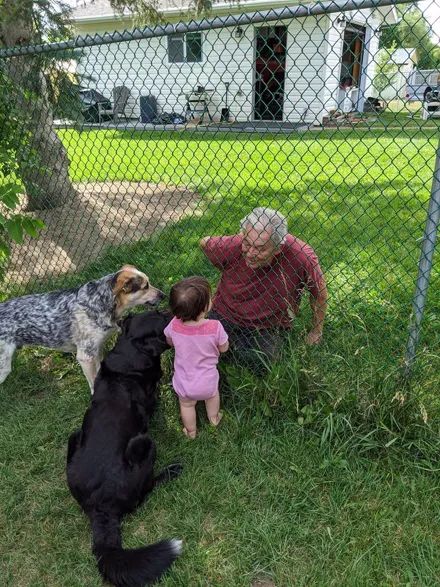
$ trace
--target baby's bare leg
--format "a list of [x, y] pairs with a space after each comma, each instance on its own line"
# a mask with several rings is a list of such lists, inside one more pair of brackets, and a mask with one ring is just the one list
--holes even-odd
[[196, 409], [195, 411], [196, 401], [194, 400], [187, 400], [179, 399], [180, 411], [182, 422], [184, 426], [183, 433], [188, 437], [192, 439], [196, 437], [197, 430], [196, 423]]
[[214, 396], [206, 400], [205, 399], [205, 404], [208, 417], [209, 420], [212, 425], [217, 426], [220, 422], [222, 415], [219, 410], [220, 408], [220, 396], [218, 392]]

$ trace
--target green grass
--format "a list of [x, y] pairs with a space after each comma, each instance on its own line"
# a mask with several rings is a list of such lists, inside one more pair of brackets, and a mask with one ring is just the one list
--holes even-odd
[[[174, 133], [87, 132], [66, 131], [62, 134], [72, 160], [71, 173], [75, 181], [148, 181], [187, 186], [200, 195], [195, 212], [186, 220], [168, 228], [159, 237], [152, 251], [162, 253], [161, 274], [174, 278], [181, 266], [189, 269], [200, 255], [194, 245], [201, 234], [235, 232], [239, 218], [255, 204], [269, 205], [281, 209], [289, 218], [292, 231], [315, 247], [327, 271], [334, 272], [338, 282], [338, 295], [344, 295], [339, 286], [352, 290], [354, 283], [375, 283], [375, 289], [407, 288], [415, 277], [418, 246], [416, 240], [422, 233], [434, 162], [436, 135], [432, 132], [425, 136], [417, 132], [378, 132], [353, 131], [349, 134], [333, 131], [296, 135], [292, 138], [222, 135], [214, 136]], [[142, 247], [151, 250], [151, 242]]]
[[[153, 238], [106, 252], [81, 278], [114, 270], [120, 263], [130, 261], [144, 268], [160, 287], [169, 289], [170, 284], [185, 275], [199, 273], [208, 275], [214, 284], [219, 276], [198, 249], [198, 240], [203, 235], [235, 233], [240, 218], [255, 205], [269, 205], [284, 212], [289, 219], [291, 231], [312, 245], [318, 253], [328, 281], [330, 300], [324, 343], [317, 352], [304, 348], [302, 342], [309, 317], [306, 304], [294, 331], [293, 354], [284, 362], [295, 369], [294, 377], [302, 381], [298, 402], [292, 405], [290, 390], [293, 369], [281, 369], [278, 375], [287, 398], [284, 404], [312, 411], [307, 418], [325, 427], [320, 431], [326, 435], [342, 428], [367, 424], [385, 432], [384, 444], [397, 439], [412, 442], [412, 432], [408, 434], [408, 419], [423, 427], [427, 411], [429, 424], [437, 419], [438, 403], [433, 387], [438, 386], [439, 346], [438, 295], [439, 271], [434, 269], [416, 372], [411, 393], [404, 388], [400, 376], [406, 342], [411, 304], [431, 182], [437, 136], [414, 131], [374, 132], [354, 131], [348, 134], [331, 131], [285, 137], [223, 134], [216, 136], [185, 133], [76, 132], [68, 130], [62, 135], [72, 159], [72, 174], [75, 180], [140, 180], [188, 186], [199, 194], [196, 210], [174, 224], [170, 223]], [[277, 380], [262, 396], [277, 406], [284, 401]], [[325, 420], [336, 412], [337, 426]], [[406, 400], [402, 403], [394, 399], [400, 391]]]
[[427, 120], [422, 120], [421, 115], [422, 106], [420, 102], [408, 102], [400, 100], [395, 100], [388, 103], [386, 110], [380, 114], [368, 113], [362, 115], [361, 122], [356, 125], [361, 127], [365, 126], [371, 129], [379, 128], [386, 129], [397, 128], [403, 130], [418, 129], [421, 133], [425, 132], [429, 129], [437, 129], [440, 125], [440, 118], [431, 118]]
[[[190, 443], [181, 435], [176, 403], [170, 388], [170, 357], [163, 358], [166, 370], [162, 392], [163, 401], [153, 427], [161, 465], [178, 460], [186, 467], [181, 479], [162, 488], [124, 525], [124, 545], [135, 547], [169, 535], [184, 538], [184, 553], [164, 582], [165, 587], [250, 587], [256, 578], [271, 578], [277, 587], [304, 585], [437, 585], [440, 580], [439, 548], [440, 524], [438, 452], [439, 448], [440, 328], [439, 271], [434, 271], [412, 385], [403, 384], [401, 370], [417, 263], [433, 169], [437, 134], [415, 131], [323, 131], [288, 137], [175, 133], [136, 133], [112, 131], [63, 131], [74, 181], [131, 180], [186, 185], [198, 193], [196, 210], [146, 240], [101, 252], [100, 258], [67, 282], [74, 283], [115, 270], [123, 261], [143, 267], [157, 285], [165, 289], [182, 276], [201, 272], [215, 283], [218, 277], [196, 245], [201, 235], [235, 233], [239, 219], [254, 205], [272, 205], [288, 215], [292, 232], [315, 246], [328, 279], [330, 299], [324, 342], [314, 349], [303, 344], [310, 317], [306, 304], [294, 327], [286, 353], [264, 381], [255, 380], [238, 368], [228, 369], [236, 393], [225, 401], [226, 417], [215, 433], [202, 420], [200, 438]], [[80, 423], [89, 400], [87, 385], [73, 359], [53, 352], [25, 350], [17, 354], [14, 370], [0, 393], [0, 508], [2, 584], [13, 587], [95, 586], [101, 585], [91, 553], [88, 524], [68, 491], [63, 474], [67, 437]], [[43, 288], [60, 284], [56, 280], [35, 286]]]
[[[390, 453], [367, 459], [353, 452], [323, 448], [318, 438], [287, 417], [263, 418], [252, 410], [251, 390], [241, 389], [234, 400], [225, 402], [226, 416], [219, 429], [213, 432], [202, 417], [199, 438], [192, 443], [181, 435], [175, 400], [168, 386], [164, 388], [162, 408], [152, 427], [157, 441], [160, 465], [178, 460], [186, 467], [180, 479], [158, 489], [147, 503], [125, 521], [123, 536], [126, 547], [136, 547], [164, 537], [180, 536], [184, 541], [184, 553], [162, 585], [167, 586], [196, 586], [249, 587], [258, 576], [271, 577], [278, 587], [298, 585], [436, 585], [440, 577], [440, 564], [438, 556], [440, 529], [439, 472], [422, 470], [421, 463], [402, 459], [390, 449]], [[2, 418], [0, 429], [1, 479], [0, 487], [2, 539], [2, 584], [14, 587], [91, 587], [101, 585], [90, 549], [89, 525], [66, 488], [64, 469], [67, 435], [78, 426], [88, 403], [88, 390], [77, 365], [48, 352], [35, 354], [22, 352], [15, 376], [5, 384], [0, 399]]]
[[430, 118], [426, 120], [422, 120], [420, 112], [409, 111], [393, 112], [387, 110], [378, 114], [365, 114], [355, 119], [351, 126], [361, 129], [366, 128], [370, 130], [375, 130], [379, 129], [386, 130], [390, 129], [409, 130], [417, 130], [423, 133], [440, 128], [440, 118]]

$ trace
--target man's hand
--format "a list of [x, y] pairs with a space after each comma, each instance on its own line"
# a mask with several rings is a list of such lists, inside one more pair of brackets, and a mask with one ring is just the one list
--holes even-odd
[[318, 296], [315, 299], [311, 294], [310, 299], [310, 303], [313, 315], [312, 328], [306, 337], [306, 344], [311, 345], [317, 344], [322, 340], [323, 332], [323, 328], [327, 307], [328, 294], [324, 278], [322, 278], [320, 289]]
[[323, 332], [322, 333], [322, 329], [318, 328], [314, 328], [307, 334], [306, 339], [306, 344], [310, 345], [317, 344], [321, 341]]

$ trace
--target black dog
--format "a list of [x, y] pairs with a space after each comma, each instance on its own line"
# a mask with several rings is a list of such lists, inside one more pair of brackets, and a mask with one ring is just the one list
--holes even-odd
[[181, 471], [181, 465], [171, 465], [154, 478], [153, 470], [156, 453], [155, 445], [147, 433], [150, 416], [156, 407], [158, 383], [161, 377], [160, 354], [168, 348], [163, 332], [170, 318], [163, 313], [146, 313], [127, 317], [122, 326], [122, 332], [114, 348], [102, 363], [95, 382], [92, 402], [84, 417], [82, 428], [71, 435], [68, 446], [67, 465], [67, 478], [70, 490], [90, 520], [93, 537], [93, 549], [101, 576], [118, 587], [138, 587], [155, 582], [180, 554], [181, 540], [166, 540], [147, 547], [129, 550], [122, 549], [120, 524], [123, 515], [133, 511], [159, 483], [177, 477]]

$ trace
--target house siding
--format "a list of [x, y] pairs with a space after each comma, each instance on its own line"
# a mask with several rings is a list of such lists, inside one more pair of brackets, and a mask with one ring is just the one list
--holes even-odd
[[233, 37], [233, 29], [224, 29], [202, 33], [202, 47], [203, 57], [201, 63], [168, 63], [167, 38], [163, 37], [115, 44], [104, 47], [93, 47], [84, 51], [84, 58], [79, 66], [79, 72], [95, 77], [96, 88], [106, 96], [110, 96], [113, 86], [125, 84], [132, 92], [126, 113], [136, 117], [140, 114], [140, 95], [154, 95], [157, 99], [160, 111], [184, 113], [186, 101], [185, 95], [200, 85], [213, 90], [211, 112], [214, 116], [219, 117], [225, 98], [225, 87], [224, 82], [229, 81], [231, 85], [229, 91], [229, 106], [233, 116], [244, 120], [250, 118], [252, 111], [252, 77], [253, 27], [247, 27], [245, 34], [239, 41]]
[[329, 17], [325, 15], [318, 18], [303, 18], [290, 21], [288, 27], [288, 40], [286, 68], [284, 120], [315, 122], [319, 120], [322, 109], [326, 66], [325, 59], [327, 52], [327, 42], [326, 37], [329, 24]]
[[[240, 121], [253, 120], [253, 95], [255, 48], [255, 25], [243, 27], [243, 36], [237, 40], [234, 27], [203, 32], [203, 58], [201, 63], [168, 63], [167, 38], [163, 37], [126, 42], [84, 49], [84, 56], [78, 67], [79, 73], [92, 77], [89, 84], [109, 98], [115, 86], [124, 85], [130, 89], [131, 94], [125, 114], [136, 118], [140, 116], [140, 96], [152, 95], [157, 98], [159, 111], [185, 113], [185, 95], [200, 85], [213, 90], [210, 110], [214, 118], [220, 119], [221, 108], [225, 106], [225, 81], [230, 83], [228, 104], [233, 118]], [[320, 123], [324, 115], [337, 104], [342, 40], [342, 36], [335, 23], [336, 15], [316, 17], [308, 17], [269, 23], [288, 27], [283, 121], [302, 121]], [[119, 29], [130, 28], [130, 20], [121, 19], [110, 23], [103, 23], [99, 26], [84, 24], [76, 27], [81, 36], [98, 32], [102, 34], [112, 25]], [[366, 68], [368, 78], [373, 75], [374, 61], [372, 53], [377, 50], [377, 46], [370, 48], [371, 59]], [[364, 15], [356, 14], [352, 21], [364, 25], [370, 13]]]

